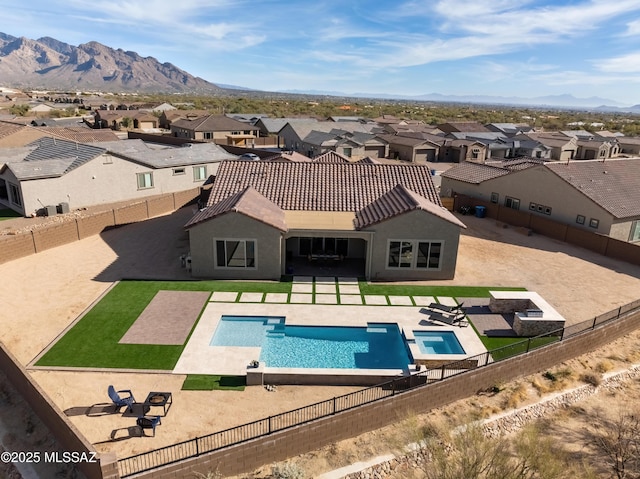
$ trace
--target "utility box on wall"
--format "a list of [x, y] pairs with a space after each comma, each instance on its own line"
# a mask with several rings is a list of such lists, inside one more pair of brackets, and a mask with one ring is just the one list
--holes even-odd
[[49, 205], [45, 207], [45, 212], [46, 216], [55, 216], [57, 213], [57, 209], [55, 205]]
[[63, 202], [58, 205], [57, 210], [58, 213], [61, 214], [69, 213], [70, 210], [69, 205], [67, 202]]

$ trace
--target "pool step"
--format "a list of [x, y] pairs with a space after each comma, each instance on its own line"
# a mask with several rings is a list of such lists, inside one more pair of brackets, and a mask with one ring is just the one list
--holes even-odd
[[268, 331], [267, 333], [267, 337], [274, 338], [281, 338], [285, 337], [285, 335], [284, 331], [278, 331], [274, 330], [272, 331]]
[[368, 326], [366, 332], [369, 333], [388, 333], [388, 331], [387, 327], [381, 326]]

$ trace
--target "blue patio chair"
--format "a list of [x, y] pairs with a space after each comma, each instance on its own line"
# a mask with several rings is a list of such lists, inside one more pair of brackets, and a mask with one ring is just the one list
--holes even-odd
[[[131, 390], [122, 390], [116, 391], [113, 385], [108, 386], [108, 394], [110, 398], [114, 404], [118, 409], [123, 406], [127, 406], [128, 410], [132, 412], [133, 410], [133, 404], [136, 402]], [[128, 393], [128, 396], [120, 396], [120, 393]]]
[[142, 416], [137, 418], [136, 424], [142, 429], [142, 434], [146, 436], [145, 429], [152, 429], [153, 433], [153, 437], [155, 437], [155, 432], [156, 426], [161, 425], [161, 416]]

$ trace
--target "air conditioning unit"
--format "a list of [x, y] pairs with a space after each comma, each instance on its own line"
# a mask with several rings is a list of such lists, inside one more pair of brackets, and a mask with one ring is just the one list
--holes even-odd
[[65, 202], [63, 202], [58, 205], [57, 210], [58, 213], [61, 214], [69, 213], [70, 212], [69, 203]]
[[45, 207], [45, 212], [46, 216], [55, 216], [57, 213], [57, 209], [55, 205], [49, 205]]

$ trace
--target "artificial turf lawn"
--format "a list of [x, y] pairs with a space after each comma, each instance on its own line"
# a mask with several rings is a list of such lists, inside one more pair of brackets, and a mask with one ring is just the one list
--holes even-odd
[[228, 376], [206, 375], [191, 374], [187, 376], [182, 386], [181, 390], [203, 390], [207, 391], [214, 390], [225, 390], [244, 391], [246, 384], [246, 378], [241, 376]]
[[194, 291], [282, 292], [289, 292], [291, 285], [287, 283], [229, 282], [216, 281], [122, 281], [113, 288], [45, 354], [37, 361], [36, 366], [55, 366], [172, 370], [184, 348], [184, 345], [155, 345], [119, 344], [118, 342], [150, 302], [159, 290]]
[[518, 355], [545, 345], [558, 341], [560, 338], [557, 336], [539, 337], [530, 339], [519, 337], [495, 337], [479, 336], [486, 349], [490, 352], [493, 359], [497, 361], [513, 356]]
[[468, 297], [489, 297], [489, 291], [526, 291], [526, 288], [517, 288], [473, 286], [429, 286], [407, 285], [371, 284], [361, 280], [359, 283], [361, 295], [389, 295], [412, 296], [439, 296], [459, 298]]
[[[116, 285], [36, 362], [36, 366], [52, 366], [160, 370], [172, 370], [184, 349], [184, 345], [165, 345], [119, 344], [119, 341], [151, 301], [159, 290], [186, 291], [207, 291], [281, 293], [289, 293], [291, 289], [291, 282], [240, 282], [218, 281], [159, 281], [125, 280]], [[387, 285], [370, 285], [361, 281], [360, 286], [362, 294], [427, 295], [462, 297], [487, 297], [490, 290], [524, 290], [520, 288], [462, 287]]]

